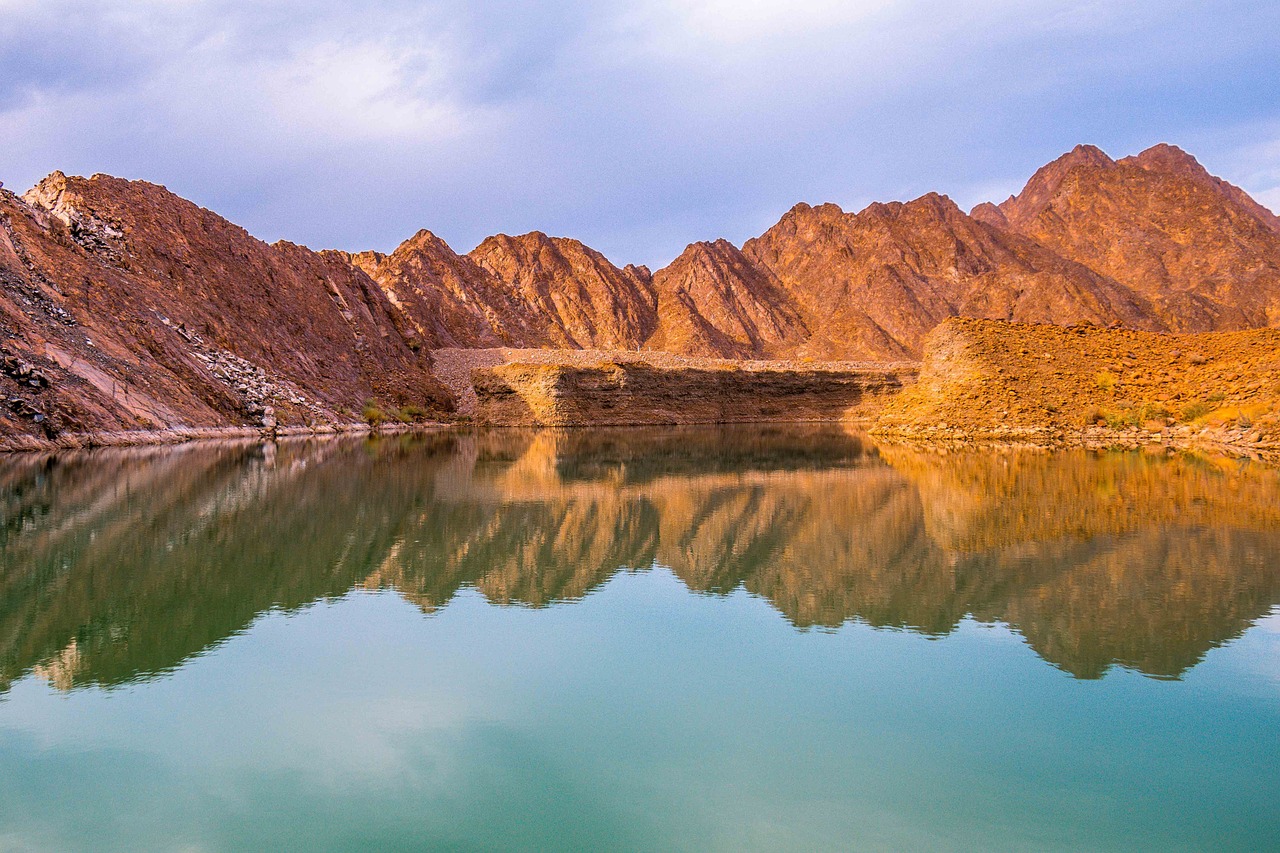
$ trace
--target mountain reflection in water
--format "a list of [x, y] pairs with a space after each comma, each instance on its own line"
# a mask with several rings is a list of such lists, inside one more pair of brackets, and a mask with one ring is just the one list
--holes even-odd
[[1280, 472], [1234, 461], [1132, 454], [982, 452], [942, 455], [872, 445], [837, 428], [753, 428], [583, 432], [493, 431], [379, 439], [228, 444], [14, 456], [0, 460], [0, 692], [32, 670], [60, 688], [123, 684], [167, 671], [243, 629], [266, 610], [296, 608], [355, 589], [392, 588], [427, 612], [446, 606], [459, 589], [472, 586], [495, 604], [538, 607], [582, 597], [617, 573], [666, 565], [695, 593], [726, 594], [741, 587], [767, 600], [798, 629], [835, 628], [850, 620], [944, 636], [966, 617], [1008, 623], [1044, 659], [1079, 678], [1098, 678], [1116, 663], [1162, 679], [1177, 677], [1280, 603]]

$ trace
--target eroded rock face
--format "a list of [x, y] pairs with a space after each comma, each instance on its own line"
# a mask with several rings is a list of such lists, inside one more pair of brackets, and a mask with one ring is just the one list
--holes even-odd
[[280, 426], [355, 419], [367, 399], [408, 410], [447, 407], [448, 396], [429, 374], [431, 349], [513, 347], [665, 352], [704, 358], [898, 361], [920, 359], [930, 330], [953, 317], [1192, 333], [1280, 326], [1280, 219], [1174, 146], [1161, 145], [1117, 162], [1094, 147], [1081, 146], [1037, 172], [1018, 196], [965, 213], [937, 193], [848, 213], [833, 205], [798, 205], [740, 250], [724, 240], [694, 244], [662, 271], [618, 265], [576, 240], [540, 234], [491, 237], [466, 256], [424, 230], [389, 254], [316, 252], [286, 243], [267, 246], [231, 223], [152, 184], [105, 177], [75, 178], [55, 172], [21, 198], [0, 189], [0, 324], [7, 358], [30, 366], [44, 381], [0, 373], [0, 435], [44, 438], [62, 432], [258, 424], [269, 407]]
[[998, 206], [986, 202], [966, 215], [947, 197], [932, 193], [906, 203], [874, 204], [855, 214], [833, 205], [797, 205], [766, 233], [738, 248], [723, 240], [696, 243], [652, 277], [642, 268], [616, 266], [580, 242], [538, 234], [491, 237], [467, 256], [458, 256], [434, 237], [416, 237], [391, 256], [355, 256], [399, 304], [406, 306], [432, 346], [519, 346], [662, 351], [701, 357], [895, 361], [920, 358], [926, 334], [949, 317], [964, 317], [1062, 325], [1081, 323], [1154, 331], [1207, 331], [1280, 324], [1280, 220], [1233, 185], [1209, 175], [1189, 154], [1164, 144], [1117, 162], [1093, 146], [1080, 146], [1037, 172], [1021, 194]]
[[421, 341], [429, 347], [553, 346], [543, 318], [528, 304], [469, 257], [457, 254], [441, 238], [423, 229], [388, 255], [370, 252], [350, 256], [351, 262], [375, 280], [391, 302], [406, 318]]
[[0, 435], [48, 437], [64, 432], [258, 425], [269, 406], [280, 425], [357, 421], [363, 401], [373, 398], [390, 405], [438, 409], [448, 406], [447, 396], [429, 374], [429, 354], [409, 347], [402, 319], [374, 282], [335, 253], [316, 253], [291, 244], [266, 245], [239, 228], [156, 185], [101, 176], [85, 179], [55, 173], [21, 198], [0, 190], [0, 317], [6, 356], [32, 364], [48, 382], [41, 388], [25, 387], [11, 376], [0, 377], [0, 393], [16, 402], [0, 408]]
[[507, 364], [472, 372], [480, 419], [486, 423], [509, 426], [560, 426], [716, 424], [761, 421], [828, 421], [855, 420], [876, 411], [888, 398], [916, 380], [914, 368], [741, 369], [732, 365], [666, 369], [640, 362], [606, 363], [589, 367], [559, 364]]

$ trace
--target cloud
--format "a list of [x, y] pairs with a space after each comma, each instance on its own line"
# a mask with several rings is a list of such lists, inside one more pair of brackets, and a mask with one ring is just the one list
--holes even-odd
[[619, 261], [665, 262], [692, 239], [755, 234], [798, 200], [835, 201], [847, 207], [939, 189], [966, 203], [1020, 185], [1037, 166], [1085, 140], [1121, 156], [1161, 140], [1182, 142], [1246, 189], [1268, 192], [1280, 184], [1258, 157], [1236, 156], [1239, 129], [1264, 127], [1280, 118], [1273, 82], [1280, 63], [1266, 34], [1280, 28], [1280, 7], [1258, 1], [1139, 0], [1122, 4], [1069, 0], [792, 0], [569, 0], [555, 4], [530, 0], [381, 0], [357, 5], [331, 0], [109, 0], [91, 5], [65, 0], [0, 0], [0, 138], [5, 182], [31, 184], [49, 170], [104, 171], [157, 180], [271, 239], [283, 237], [318, 246], [389, 248], [419, 227], [430, 227], [464, 250], [494, 231], [546, 230], [582, 237]]

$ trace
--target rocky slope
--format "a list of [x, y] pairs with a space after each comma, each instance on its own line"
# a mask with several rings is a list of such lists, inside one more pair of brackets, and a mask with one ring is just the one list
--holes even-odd
[[1039, 322], [1068, 323], [1085, 320], [1101, 324], [1119, 323], [1137, 327], [1160, 328], [1147, 303], [1122, 284], [1059, 256], [1032, 241], [971, 218], [946, 197], [932, 194], [908, 203], [874, 204], [858, 214], [847, 214], [834, 205], [798, 205], [765, 234], [746, 243], [743, 254], [773, 273], [800, 307], [813, 336], [799, 346], [801, 354], [825, 358], [917, 358], [925, 335], [942, 320], [958, 315]]
[[654, 276], [654, 286], [658, 295], [658, 322], [656, 332], [645, 342], [648, 349], [696, 356], [749, 358], [774, 357], [792, 351], [810, 335], [796, 305], [770, 272], [753, 264], [736, 247], [724, 240], [691, 244], [674, 262]]
[[1162, 145], [1118, 161], [1084, 145], [1038, 171], [1019, 195], [966, 213], [937, 193], [848, 213], [833, 205], [797, 205], [767, 232], [738, 248], [723, 240], [695, 243], [662, 271], [617, 265], [578, 241], [541, 234], [490, 237], [469, 254], [459, 254], [429, 231], [421, 231], [390, 254], [317, 252], [285, 243], [267, 246], [218, 216], [151, 184], [99, 176], [89, 179], [52, 175], [22, 198], [0, 191], [0, 322], [4, 336], [0, 435], [8, 447], [71, 432], [336, 423], [357, 420], [366, 400], [401, 414], [448, 408], [455, 401], [431, 374], [431, 350], [515, 348], [664, 352], [696, 357], [835, 361], [918, 360], [931, 330], [952, 317], [1066, 325], [1081, 323], [1155, 332], [1239, 330], [1280, 326], [1280, 219], [1173, 146]]
[[225, 220], [151, 184], [106, 177], [70, 178], [56, 172], [21, 198], [0, 189], [0, 325], [3, 329], [0, 432], [10, 443], [48, 438], [66, 432], [162, 429], [202, 426], [309, 425], [356, 421], [366, 400], [423, 413], [448, 407], [447, 394], [429, 375], [429, 352], [413, 346], [404, 317], [369, 278], [336, 253], [316, 253], [289, 243], [266, 245]]
[[929, 337], [918, 383], [888, 404], [878, 416], [878, 431], [940, 439], [996, 438], [1105, 445], [1224, 446], [1254, 454], [1280, 455], [1280, 330], [1264, 329], [1185, 335], [1170, 335], [1079, 326], [1071, 328], [953, 319], [939, 326]]
[[468, 255], [546, 321], [540, 331], [554, 346], [578, 349], [636, 349], [653, 334], [657, 321], [657, 299], [649, 269], [630, 265], [620, 270], [599, 253], [576, 240], [549, 237], [538, 231], [518, 237], [503, 235], [488, 238]]
[[532, 306], [520, 299], [470, 258], [456, 253], [439, 237], [423, 229], [401, 245], [390, 255], [368, 252], [350, 256], [351, 262], [377, 282], [391, 302], [408, 321], [415, 335], [429, 347], [550, 346], [553, 342]]

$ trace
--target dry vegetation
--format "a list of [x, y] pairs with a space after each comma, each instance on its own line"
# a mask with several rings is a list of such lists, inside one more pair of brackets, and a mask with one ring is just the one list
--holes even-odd
[[927, 348], [919, 384], [891, 403], [881, 417], [881, 431], [925, 435], [984, 437], [1040, 436], [1160, 440], [1177, 445], [1198, 437], [1210, 442], [1266, 447], [1280, 441], [1280, 330], [1267, 329], [1193, 335], [1170, 335], [1086, 326], [1062, 327], [952, 319], [935, 331]]

